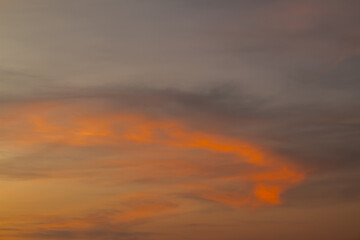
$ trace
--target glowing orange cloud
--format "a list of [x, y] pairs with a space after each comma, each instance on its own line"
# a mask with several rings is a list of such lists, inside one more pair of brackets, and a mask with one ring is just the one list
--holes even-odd
[[[283, 159], [246, 141], [217, 134], [213, 134], [195, 130], [186, 126], [179, 121], [154, 118], [146, 115], [130, 113], [126, 111], [115, 113], [93, 111], [89, 110], [85, 112], [76, 106], [63, 105], [59, 106], [42, 104], [35, 104], [34, 106], [24, 107], [9, 112], [5, 125], [10, 126], [10, 131], [6, 132], [7, 138], [20, 147], [52, 143], [76, 146], [120, 146], [126, 142], [136, 144], [154, 144], [158, 146], [166, 146], [186, 150], [197, 150], [230, 155], [235, 157], [233, 164], [242, 163], [250, 165], [254, 170], [245, 174], [240, 172], [235, 175], [228, 176], [224, 174], [200, 184], [207, 187], [195, 187], [187, 191], [194, 196], [236, 207], [244, 205], [258, 206], [265, 204], [277, 204], [281, 203], [280, 197], [282, 193], [304, 179], [305, 175], [298, 167]], [[204, 169], [195, 162], [183, 164], [173, 161], [159, 164], [153, 161], [143, 166], [133, 167], [134, 175], [144, 175], [155, 179], [168, 174], [168, 169], [177, 169], [176, 173], [185, 176], [190, 173], [195, 176], [203, 173]], [[147, 215], [154, 211], [163, 211], [162, 206], [150, 206], [144, 205], [134, 210], [124, 213], [123, 220], [136, 219], [138, 215]], [[221, 189], [229, 183], [241, 185], [245, 181], [251, 190], [234, 193]], [[198, 182], [191, 182], [195, 186], [199, 186]], [[19, 128], [19, 131], [12, 132], [14, 128]]]

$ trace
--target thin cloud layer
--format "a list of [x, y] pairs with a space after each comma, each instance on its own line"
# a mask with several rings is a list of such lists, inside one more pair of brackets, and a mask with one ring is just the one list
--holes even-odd
[[359, 148], [360, 136], [359, 91], [360, 47], [358, 1], [319, 0], [311, 1], [258, 0], [248, 1], [169, 1], [157, 0], [147, 1], [81, 0], [75, 1], [18, 0], [0, 2], [0, 137], [0, 237], [9, 240], [71, 239], [88, 240], [106, 239], [147, 240], [287, 239], [356, 240], [360, 234], [356, 224], [359, 211]]
[[[72, 106], [59, 106], [48, 104], [30, 104], [26, 109], [19, 109], [20, 113], [10, 113], [7, 120], [14, 124], [10, 133], [3, 129], [3, 134], [12, 145], [17, 145], [21, 148], [33, 148], [33, 146], [54, 144], [66, 146], [99, 146], [114, 147], [132, 144], [132, 143], [144, 145], [148, 144], [168, 148], [175, 148], [207, 151], [229, 155], [235, 158], [229, 164], [235, 165], [241, 163], [252, 165], [259, 168], [259, 172], [249, 173], [244, 176], [231, 175], [227, 171], [225, 176], [216, 176], [230, 182], [237, 179], [254, 181], [254, 199], [275, 204], [280, 202], [279, 194], [290, 185], [301, 181], [305, 174], [299, 170], [256, 147], [250, 143], [231, 138], [189, 129], [180, 123], [161, 119], [152, 119], [146, 116], [137, 115], [119, 112], [115, 113], [103, 113], [99, 116], [95, 113], [85, 113], [78, 115], [79, 109]], [[157, 169], [176, 168], [180, 178], [184, 176], [207, 175], [202, 167], [207, 167], [185, 161], [181, 162], [169, 160], [164, 163], [153, 163], [150, 158], [145, 164], [149, 169], [153, 165], [161, 164], [149, 173], [155, 173], [154, 177], [150, 175], [150, 179], [160, 177], [166, 173], [159, 173]], [[13, 129], [21, 125], [21, 132], [17, 133]], [[24, 118], [16, 120], [10, 116], [16, 117], [20, 115]], [[252, 203], [251, 197], [245, 197], [247, 202]], [[135, 170], [143, 166], [134, 166]], [[144, 176], [135, 172], [133, 175]], [[119, 160], [120, 165], [124, 164]], [[57, 120], [60, 115], [61, 119]]]

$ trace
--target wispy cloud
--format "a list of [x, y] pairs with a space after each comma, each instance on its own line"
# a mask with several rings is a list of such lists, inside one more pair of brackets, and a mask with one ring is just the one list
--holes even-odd
[[[275, 235], [279, 239], [355, 239], [359, 234], [354, 215], [358, 212], [359, 130], [359, 18], [357, 1], [324, 0], [306, 1], [262, 0], [226, 1], [144, 1], [82, 0], [74, 1], [19, 0], [0, 2], [0, 31], [2, 35], [0, 47], [0, 238], [12, 240], [33, 239], [124, 239], [169, 240], [265, 239]], [[347, 227], [346, 235], [338, 230]]]

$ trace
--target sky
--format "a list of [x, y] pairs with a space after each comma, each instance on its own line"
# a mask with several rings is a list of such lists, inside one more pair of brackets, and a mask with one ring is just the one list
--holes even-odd
[[359, 218], [360, 210], [360, 3], [356, 0], [110, 0], [0, 0], [0, 239], [9, 240], [245, 240], [360, 240]]

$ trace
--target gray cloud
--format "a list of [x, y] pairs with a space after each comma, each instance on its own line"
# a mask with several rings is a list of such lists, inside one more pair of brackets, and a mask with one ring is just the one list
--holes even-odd
[[[360, 168], [359, 161], [360, 153], [357, 146], [360, 139], [358, 105], [351, 101], [340, 101], [331, 106], [322, 100], [323, 96], [313, 93], [319, 91], [326, 94], [333, 91], [333, 85], [319, 81], [310, 88], [314, 92], [303, 101], [307, 103], [293, 102], [281, 102], [277, 97], [268, 98], [248, 95], [231, 83], [210, 89], [203, 88], [189, 92], [173, 89], [126, 88], [119, 86], [78, 90], [64, 91], [45, 100], [59, 102], [71, 100], [75, 102], [79, 101], [92, 103], [96, 102], [101, 103], [104, 113], [108, 111], [116, 113], [124, 110], [136, 112], [162, 118], [180, 120], [195, 128], [201, 129], [207, 132], [219, 133], [243, 139], [249, 139], [255, 143], [269, 148], [278, 153], [291, 158], [314, 173], [327, 174], [345, 173]], [[69, 169], [74, 162], [90, 161], [104, 154], [111, 158], [110, 148], [106, 149], [68, 148], [60, 145], [47, 148], [31, 155], [25, 155], [16, 159], [10, 159], [8, 164], [4, 163], [2, 172], [7, 176], [20, 177], [45, 177], [49, 172]], [[309, 89], [308, 85], [298, 82], [297, 92], [305, 91]], [[344, 189], [357, 187], [350, 181], [343, 181]], [[354, 86], [349, 88], [345, 87], [339, 90], [341, 95], [350, 91], [355, 91]], [[218, 166], [215, 168], [238, 168], [235, 166]], [[291, 97], [293, 89], [289, 89], [289, 97]], [[208, 168], [208, 174], [212, 174], [212, 170]], [[341, 191], [333, 194], [335, 198]]]

